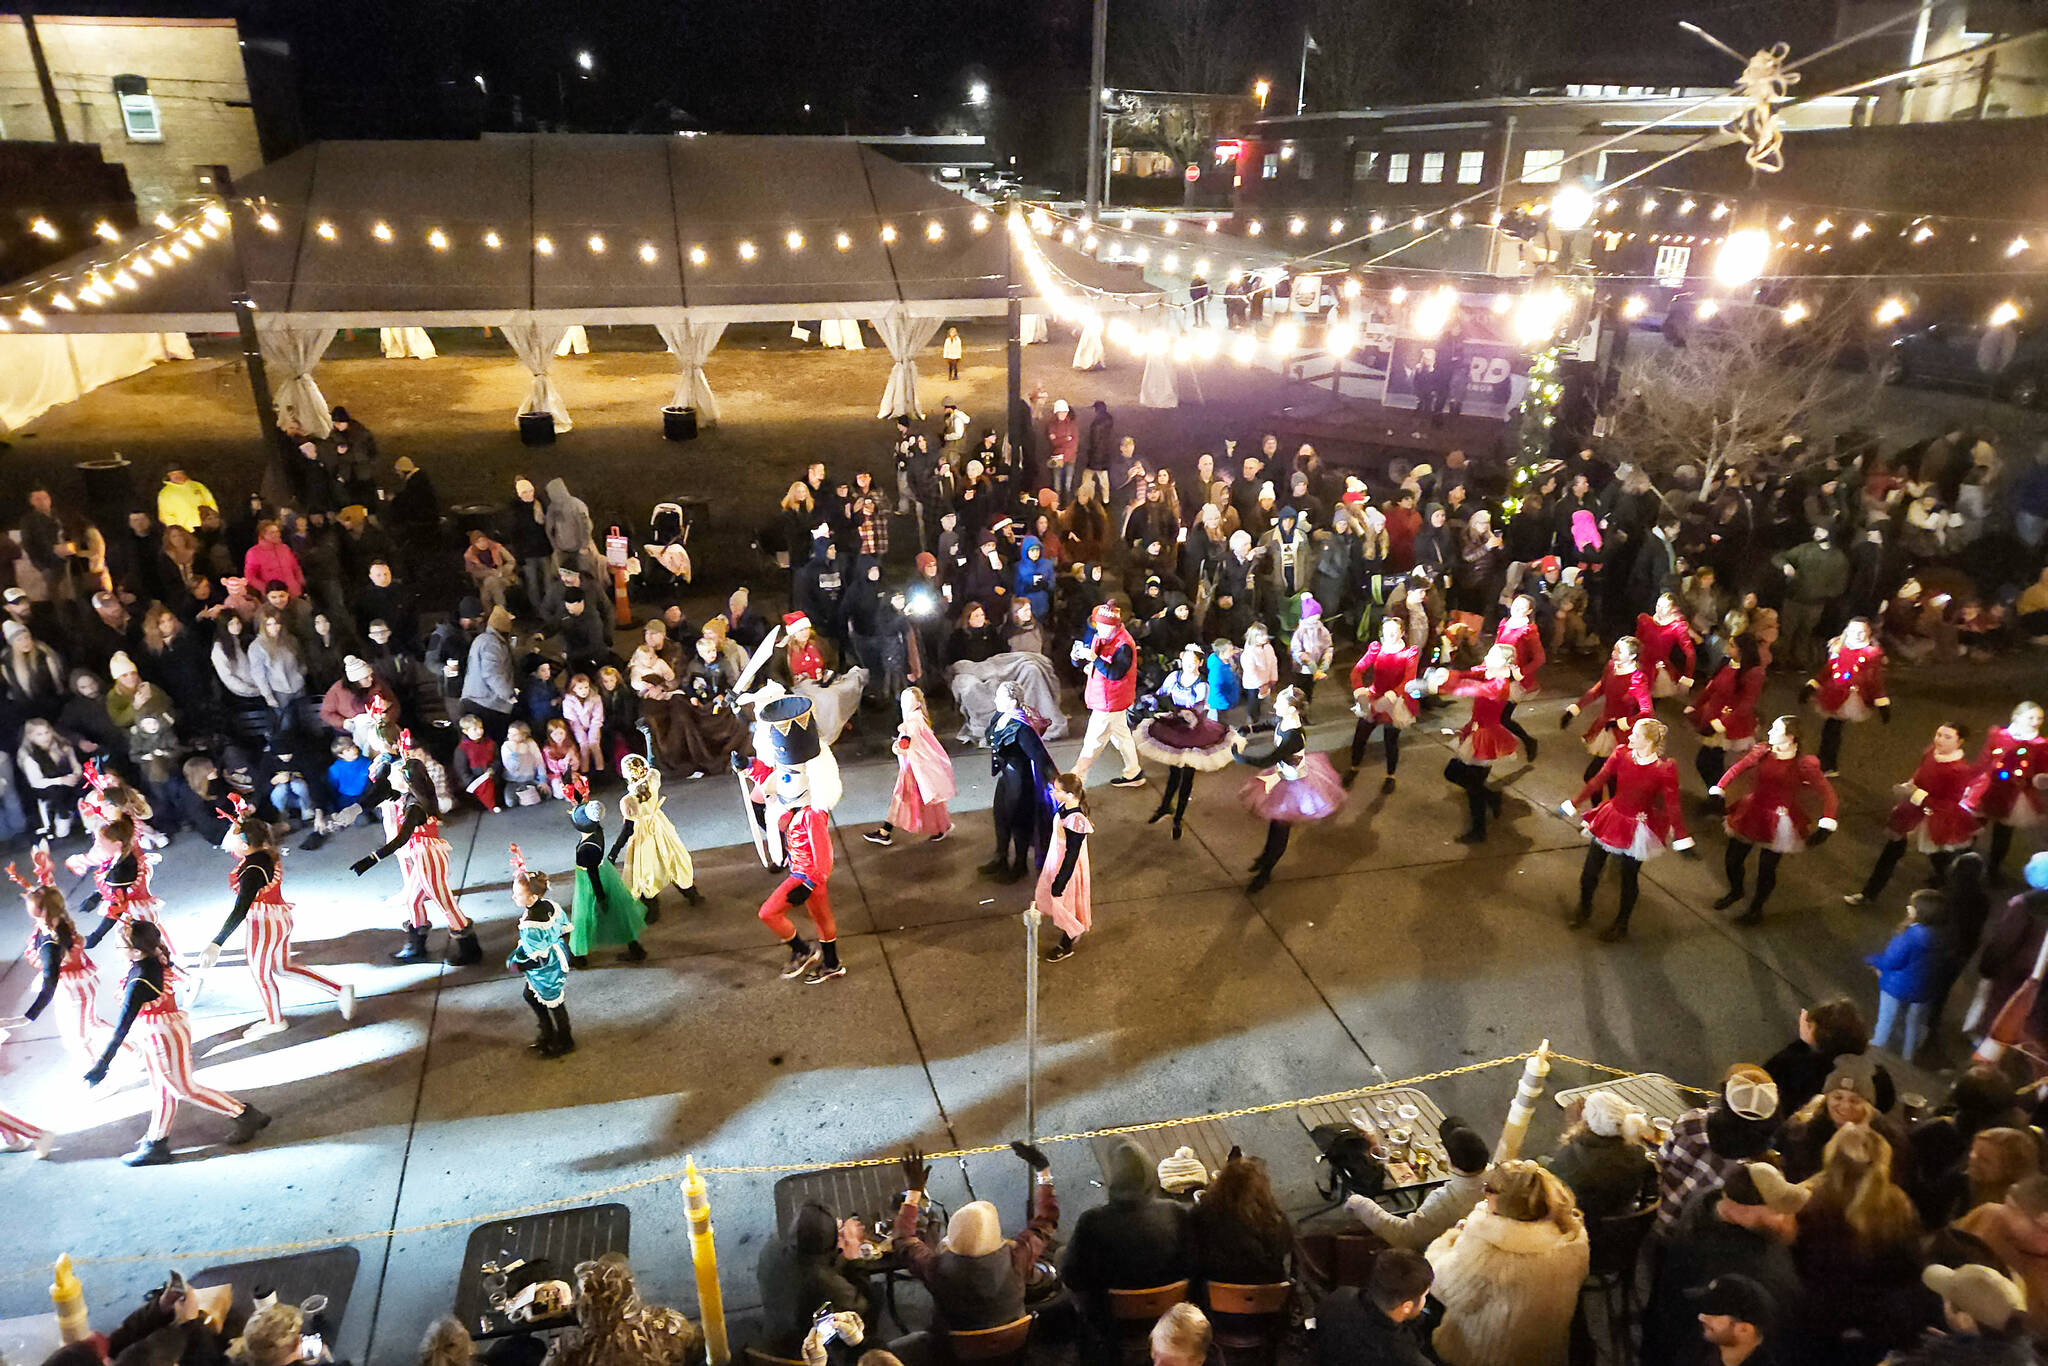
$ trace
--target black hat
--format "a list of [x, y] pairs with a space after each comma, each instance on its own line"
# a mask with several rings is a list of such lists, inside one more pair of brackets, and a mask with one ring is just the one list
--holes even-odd
[[1484, 1139], [1462, 1119], [1456, 1116], [1447, 1116], [1439, 1126], [1439, 1139], [1453, 1168], [1462, 1173], [1484, 1172], [1491, 1161], [1491, 1152]]
[[810, 698], [792, 694], [771, 700], [760, 707], [758, 712], [771, 762], [779, 766], [791, 767], [803, 764], [819, 755], [821, 747], [813, 704]]
[[1763, 1328], [1769, 1326], [1776, 1314], [1777, 1307], [1770, 1292], [1755, 1279], [1739, 1274], [1718, 1276], [1705, 1286], [1687, 1291], [1697, 1313], [1726, 1317]]
[[483, 606], [480, 600], [472, 595], [460, 600], [456, 613], [458, 619], [476, 618], [483, 616]]

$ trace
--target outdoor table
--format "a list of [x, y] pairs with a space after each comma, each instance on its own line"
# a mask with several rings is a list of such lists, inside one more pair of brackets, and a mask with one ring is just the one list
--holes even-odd
[[194, 1288], [232, 1286], [233, 1296], [227, 1319], [228, 1327], [236, 1330], [254, 1311], [257, 1292], [274, 1293], [277, 1303], [303, 1304], [311, 1295], [324, 1295], [328, 1303], [322, 1312], [306, 1315], [305, 1333], [319, 1335], [332, 1353], [336, 1344], [358, 1273], [360, 1254], [354, 1246], [340, 1246], [240, 1263], [209, 1267], [189, 1277], [188, 1284]]
[[[806, 1204], [817, 1204], [840, 1220], [857, 1216], [868, 1230], [870, 1242], [888, 1233], [904, 1192], [902, 1173], [896, 1162], [863, 1166], [825, 1169], [786, 1176], [776, 1182], [773, 1193], [778, 1238], [790, 1237], [798, 1211]], [[884, 1304], [891, 1318], [908, 1332], [909, 1328], [895, 1306], [895, 1278], [908, 1269], [907, 1257], [893, 1249], [854, 1263], [860, 1269], [883, 1277]], [[943, 1231], [944, 1216], [929, 1199], [921, 1211], [920, 1234], [936, 1248]]]
[[1596, 1091], [1612, 1091], [1668, 1131], [1677, 1118], [1686, 1111], [1696, 1107], [1697, 1102], [1688, 1099], [1670, 1079], [1660, 1074], [1639, 1074], [1555, 1092], [1555, 1100], [1560, 1107], [1566, 1107]]
[[[1224, 1164], [1233, 1145], [1231, 1134], [1223, 1122], [1209, 1119], [1196, 1120], [1117, 1134], [1100, 1135], [1091, 1140], [1091, 1148], [1099, 1169], [1107, 1180], [1110, 1154], [1126, 1139], [1140, 1148], [1155, 1173], [1159, 1164], [1184, 1146], [1190, 1148], [1213, 1178]], [[1181, 1192], [1177, 1198], [1192, 1200], [1193, 1192]]]
[[[1387, 1170], [1387, 1183], [1377, 1200], [1391, 1208], [1397, 1200], [1403, 1210], [1418, 1207], [1425, 1193], [1449, 1179], [1451, 1168], [1439, 1134], [1445, 1115], [1436, 1102], [1419, 1089], [1404, 1087], [1373, 1091], [1350, 1098], [1296, 1107], [1293, 1113], [1306, 1135], [1325, 1124], [1356, 1126], [1350, 1111], [1363, 1107], [1383, 1140], [1386, 1130], [1400, 1126], [1410, 1131], [1412, 1177], [1401, 1176], [1391, 1165]], [[1399, 1106], [1413, 1106], [1417, 1113], [1411, 1121], [1399, 1117]]]
[[[561, 1280], [573, 1286], [575, 1265], [614, 1252], [624, 1255], [630, 1251], [630, 1211], [624, 1204], [608, 1203], [480, 1224], [472, 1229], [465, 1247], [455, 1299], [455, 1315], [476, 1339], [487, 1339], [568, 1327], [575, 1323], [574, 1312], [516, 1324], [491, 1302], [492, 1287], [486, 1286], [486, 1262], [502, 1267], [516, 1261], [547, 1264], [542, 1279]], [[523, 1285], [522, 1267], [511, 1284]]]

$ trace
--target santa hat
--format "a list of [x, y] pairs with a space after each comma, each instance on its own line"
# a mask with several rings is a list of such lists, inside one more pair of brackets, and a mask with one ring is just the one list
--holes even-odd
[[1104, 602], [1096, 606], [1091, 613], [1090, 620], [1093, 625], [1111, 628], [1121, 625], [1121, 613], [1114, 603]]
[[785, 630], [792, 636], [800, 632], [812, 629], [812, 624], [806, 614], [800, 611], [785, 613], [782, 620]]

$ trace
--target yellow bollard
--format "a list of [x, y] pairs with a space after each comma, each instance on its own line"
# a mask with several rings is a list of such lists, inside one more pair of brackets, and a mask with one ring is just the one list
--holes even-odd
[[722, 1294], [717, 1272], [716, 1254], [706, 1186], [691, 1157], [686, 1157], [685, 1176], [682, 1185], [690, 1231], [690, 1239], [702, 1326], [710, 1366], [724, 1366], [730, 1356], [722, 1303]]
[[61, 1340], [66, 1344], [86, 1341], [91, 1335], [82, 1283], [76, 1277], [68, 1254], [60, 1254], [54, 1269], [54, 1281], [49, 1291], [55, 1310]]
[[1509, 1161], [1519, 1157], [1537, 1102], [1543, 1094], [1550, 1069], [1549, 1043], [1546, 1037], [1527, 1061], [1495, 1152], [1495, 1162]]

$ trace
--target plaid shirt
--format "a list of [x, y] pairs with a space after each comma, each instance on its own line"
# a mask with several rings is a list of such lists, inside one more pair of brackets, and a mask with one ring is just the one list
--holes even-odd
[[861, 555], [881, 557], [889, 550], [889, 537], [886, 514], [878, 508], [860, 519], [857, 529]]
[[1707, 1132], [1707, 1108], [1689, 1109], [1673, 1123], [1671, 1137], [1656, 1151], [1660, 1195], [1655, 1225], [1662, 1231], [1674, 1227], [1686, 1206], [1701, 1192], [1718, 1189], [1741, 1163], [1712, 1153]]

